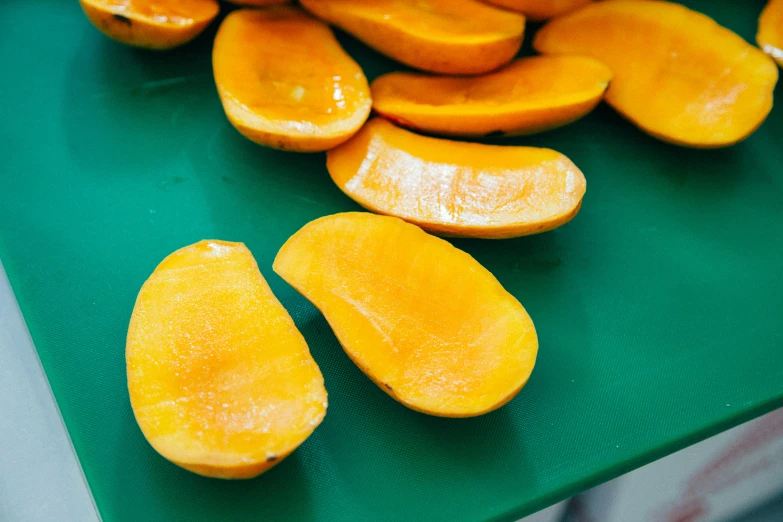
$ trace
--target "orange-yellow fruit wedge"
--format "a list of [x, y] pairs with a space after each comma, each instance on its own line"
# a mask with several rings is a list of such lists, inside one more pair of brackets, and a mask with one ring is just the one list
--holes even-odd
[[246, 138], [263, 145], [292, 151], [309, 152], [326, 150], [345, 141], [358, 130], [367, 118], [371, 109], [370, 89], [361, 68], [340, 46], [328, 26], [295, 7], [280, 6], [263, 9], [240, 9], [227, 16], [219, 28], [213, 48], [213, 71], [219, 94], [228, 119]]
[[521, 47], [526, 19], [521, 15], [487, 5], [475, 0], [301, 0], [302, 5], [318, 17], [345, 30], [380, 52], [403, 63], [419, 69], [446, 74], [478, 74], [490, 71], [510, 61]]
[[227, 0], [232, 4], [248, 6], [257, 7], [263, 7], [282, 4], [290, 3], [294, 0]]
[[558, 54], [586, 54], [602, 61], [612, 69], [614, 76], [606, 95], [607, 102], [646, 132], [665, 141], [690, 147], [711, 148], [731, 145], [750, 135], [765, 119], [771, 110], [778, 71], [771, 59], [737, 35], [706, 16], [670, 2], [618, 0], [591, 4], [577, 11], [551, 21], [537, 33], [533, 46], [541, 53]]
[[126, 350], [128, 385], [132, 408], [143, 434], [158, 453], [181, 467], [202, 475], [221, 478], [248, 478], [258, 475], [282, 460], [303, 442], [323, 419], [327, 404], [327, 396], [319, 368], [310, 355], [306, 342], [263, 278], [250, 251], [243, 244], [218, 241], [202, 241], [172, 253], [156, 268], [139, 293], [129, 327]]
[[538, 345], [534, 325], [522, 305], [502, 287], [495, 277], [468, 254], [410, 224], [396, 218], [365, 213], [345, 213], [320, 218], [306, 225], [285, 243], [274, 262], [274, 270], [321, 310], [347, 354], [368, 377], [393, 398], [415, 410], [437, 416], [454, 417], [476, 416], [498, 408], [514, 397], [527, 381], [535, 363]]
[[128, 45], [145, 48], [162, 50], [179, 46], [188, 42], [200, 34], [219, 13], [219, 5], [217, 0], [169, 0], [164, 2], [157, 0], [79, 0], [88, 19], [102, 32], [111, 38]]
[[540, 21], [559, 16], [583, 6], [591, 2], [591, 0], [483, 0], [493, 5], [520, 12], [533, 21]]
[[485, 136], [530, 134], [565, 125], [588, 114], [600, 102], [612, 76], [611, 69], [593, 58], [563, 55], [532, 57], [515, 61], [496, 72], [477, 77], [441, 77], [410, 73], [390, 73], [377, 78], [372, 85], [373, 108], [378, 113], [400, 125], [429, 133], [458, 136]]
[[783, 68], [783, 0], [769, 0], [760, 17], [757, 37], [757, 41], [762, 50], [775, 60]]
[[332, 178], [339, 188], [359, 204], [374, 212], [399, 217], [440, 235], [485, 238], [508, 238], [544, 232], [562, 225], [571, 220], [579, 211], [586, 188], [586, 181], [581, 171], [564, 155], [549, 149], [526, 147], [509, 147], [460, 142], [421, 136], [394, 126], [380, 118], [369, 121], [351, 141], [327, 153], [327, 167]]

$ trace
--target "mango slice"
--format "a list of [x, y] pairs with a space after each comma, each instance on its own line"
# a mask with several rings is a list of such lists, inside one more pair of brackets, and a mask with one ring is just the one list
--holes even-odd
[[162, 50], [177, 47], [190, 41], [203, 31], [218, 14], [219, 6], [217, 0], [169, 0], [164, 2], [153, 0], [80, 0], [83, 11], [94, 26], [111, 38], [128, 45], [145, 48]]
[[437, 416], [452, 417], [476, 416], [498, 408], [514, 397], [527, 381], [535, 363], [538, 344], [534, 325], [523, 307], [490, 273], [468, 254], [406, 222], [392, 217], [353, 212], [324, 217], [307, 224], [286, 242], [275, 259], [274, 270], [321, 310], [348, 355], [367, 376], [394, 399], [415, 410]]
[[485, 0], [487, 3], [522, 13], [531, 20], [536, 21], [540, 21], [559, 16], [583, 6], [591, 2], [593, 0]]
[[472, 77], [439, 77], [410, 73], [390, 73], [377, 78], [371, 85], [374, 110], [397, 124], [429, 133], [459, 136], [509, 135], [530, 134], [562, 126], [586, 115], [600, 102], [612, 76], [611, 69], [593, 58], [570, 56], [541, 56], [518, 60], [494, 73]]
[[230, 3], [238, 5], [258, 7], [263, 7], [288, 3], [292, 3], [292, 0], [228, 0]]
[[380, 118], [370, 120], [351, 141], [327, 153], [327, 167], [332, 178], [341, 190], [358, 203], [373, 212], [395, 216], [416, 224], [429, 231], [440, 235], [485, 238], [508, 238], [544, 232], [565, 224], [578, 213], [586, 190], [586, 181], [581, 171], [564, 155], [549, 149], [526, 147], [507, 147], [459, 142], [421, 136], [394, 126]]
[[227, 117], [240, 133], [254, 142], [275, 148], [304, 152], [322, 151], [338, 145], [352, 136], [366, 120], [372, 110], [369, 85], [360, 67], [340, 46], [328, 26], [295, 7], [279, 6], [265, 9], [240, 9], [227, 16], [219, 28], [213, 48], [213, 71], [219, 94]]
[[300, 0], [303, 6], [318, 17], [345, 30], [380, 52], [407, 65], [424, 70], [448, 74], [478, 74], [490, 71], [510, 61], [521, 47], [526, 19], [521, 15], [490, 6], [474, 0]]
[[757, 41], [762, 50], [775, 60], [783, 68], [783, 0], [769, 0], [760, 17], [757, 37]]
[[243, 244], [220, 241], [202, 241], [172, 253], [156, 268], [139, 293], [129, 327], [126, 350], [128, 385], [133, 411], [143, 434], [158, 453], [179, 466], [202, 475], [221, 478], [251, 478], [274, 466], [300, 445], [324, 418], [328, 400], [320, 370], [310, 355], [306, 342], [263, 278], [251, 253]]
[[661, 1], [616, 0], [591, 4], [577, 11], [551, 21], [538, 32], [534, 42], [535, 49], [542, 53], [561, 54], [584, 54], [599, 59], [612, 69], [614, 77], [606, 95], [606, 101], [625, 117], [650, 134], [664, 141], [697, 148], [713, 148], [731, 145], [750, 135], [766, 118], [772, 108], [774, 88], [778, 77], [777, 67], [766, 55], [708, 17], [677, 4]]

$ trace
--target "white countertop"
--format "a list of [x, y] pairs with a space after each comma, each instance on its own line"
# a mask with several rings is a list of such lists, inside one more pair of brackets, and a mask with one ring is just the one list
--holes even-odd
[[0, 261], [0, 522], [46, 522], [57, 521], [94, 522], [100, 519], [45, 376], [24, 320]]

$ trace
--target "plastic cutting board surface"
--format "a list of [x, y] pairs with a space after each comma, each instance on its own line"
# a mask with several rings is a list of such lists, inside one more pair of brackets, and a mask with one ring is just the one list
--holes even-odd
[[[57, 0], [6, 0], [0, 3], [0, 144], [0, 253], [104, 521], [332, 520], [357, 521], [514, 519], [783, 404], [783, 89], [777, 88], [778, 105], [760, 130], [743, 143], [725, 150], [701, 151], [672, 147], [648, 137], [604, 105], [579, 123], [534, 137], [491, 142], [551, 147], [569, 156], [583, 171], [589, 183], [582, 210], [572, 223], [544, 235], [505, 241], [455, 240], [454, 244], [476, 257], [523, 303], [537, 325], [541, 352], [531, 380], [514, 401], [496, 412], [474, 419], [440, 419], [410, 411], [386, 396], [349, 361], [320, 313], [271, 271], [272, 260], [285, 239], [314, 217], [358, 208], [334, 186], [325, 169], [324, 154], [300, 155], [265, 149], [242, 138], [225, 119], [212, 81], [210, 51], [216, 24], [192, 44], [167, 54], [133, 50], [110, 41], [89, 24], [76, 3]], [[157, 263], [173, 250], [205, 238], [245, 241], [275, 293], [294, 317], [324, 374], [330, 405], [324, 422], [289, 459], [254, 481], [230, 482], [202, 478], [170, 464], [151, 450], [134, 422], [126, 388], [123, 342], [136, 294]], [[753, 41], [763, 1], [695, 0], [686, 3]], [[372, 78], [398, 66], [342, 33], [339, 40]]]

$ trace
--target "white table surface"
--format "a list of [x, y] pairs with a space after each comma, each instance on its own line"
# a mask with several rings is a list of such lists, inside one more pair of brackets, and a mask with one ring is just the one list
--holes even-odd
[[0, 522], [94, 522], [100, 519], [32, 342], [31, 338], [0, 261]]

